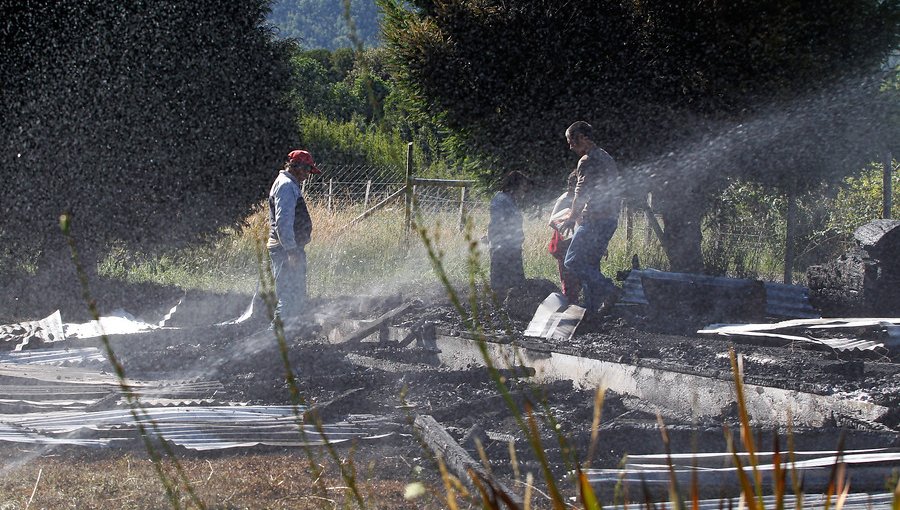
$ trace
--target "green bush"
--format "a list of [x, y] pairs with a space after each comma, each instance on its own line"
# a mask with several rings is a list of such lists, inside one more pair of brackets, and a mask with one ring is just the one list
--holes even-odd
[[[849, 237], [859, 226], [882, 216], [883, 200], [883, 163], [871, 163], [859, 175], [845, 179], [837, 194], [828, 223], [829, 229]], [[892, 171], [892, 202], [891, 217], [896, 218], [900, 215], [900, 174]]]

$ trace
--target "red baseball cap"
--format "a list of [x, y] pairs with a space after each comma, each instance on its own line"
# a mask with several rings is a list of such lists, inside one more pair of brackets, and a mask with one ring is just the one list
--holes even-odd
[[321, 172], [316, 165], [311, 154], [307, 151], [303, 150], [293, 150], [288, 155], [288, 163], [298, 163], [305, 164], [310, 166], [310, 173], [315, 174], [320, 174]]

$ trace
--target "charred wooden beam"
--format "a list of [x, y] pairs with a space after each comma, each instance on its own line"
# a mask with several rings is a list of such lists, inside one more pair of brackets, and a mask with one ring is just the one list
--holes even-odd
[[374, 333], [381, 331], [384, 327], [389, 326], [389, 321], [409, 311], [415, 305], [411, 302], [403, 304], [396, 308], [384, 314], [366, 326], [353, 333], [344, 342], [344, 346], [351, 347], [361, 342], [365, 338]]
[[473, 477], [477, 477], [481, 481], [488, 483], [481, 483], [489, 491], [496, 490], [497, 493], [491, 495], [498, 501], [509, 500], [514, 504], [510, 508], [522, 508], [521, 498], [516, 495], [502, 483], [495, 478], [482, 466], [472, 458], [434, 418], [428, 415], [417, 415], [414, 421], [414, 427], [424, 442], [437, 458], [441, 460], [454, 475], [470, 489], [474, 489]]

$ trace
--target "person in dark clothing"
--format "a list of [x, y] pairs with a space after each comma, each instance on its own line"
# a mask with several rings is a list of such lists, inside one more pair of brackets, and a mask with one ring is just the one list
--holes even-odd
[[306, 274], [307, 266], [305, 246], [311, 240], [312, 222], [305, 202], [301, 192], [300, 184], [312, 174], [321, 174], [309, 152], [302, 150], [294, 150], [288, 154], [288, 159], [272, 185], [268, 199], [269, 220], [270, 232], [267, 244], [275, 283], [275, 290], [278, 302], [275, 312], [276, 319], [285, 322], [296, 319], [302, 313], [306, 297]]
[[520, 172], [514, 171], [505, 175], [500, 184], [500, 188], [490, 202], [490, 213], [488, 229], [488, 239], [490, 246], [490, 282], [492, 290], [503, 299], [510, 289], [524, 283], [525, 279], [522, 255], [522, 248], [524, 241], [523, 220], [520, 206], [531, 183], [530, 179]]
[[564, 262], [565, 267], [575, 273], [581, 281], [584, 293], [584, 306], [589, 314], [605, 315], [620, 295], [620, 289], [600, 271], [600, 261], [607, 252], [608, 244], [616, 231], [622, 193], [619, 169], [614, 159], [594, 142], [592, 126], [585, 121], [578, 121], [569, 126], [565, 133], [570, 149], [580, 157], [576, 170], [577, 179], [570, 214], [560, 227], [560, 232], [574, 231]]

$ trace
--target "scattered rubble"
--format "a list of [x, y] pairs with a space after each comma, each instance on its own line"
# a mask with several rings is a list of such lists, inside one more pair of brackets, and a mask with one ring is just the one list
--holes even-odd
[[808, 274], [811, 302], [827, 316], [887, 317], [900, 315], [900, 227], [900, 220], [877, 219], [859, 227], [854, 233], [855, 246], [837, 260], [824, 265], [809, 267]]
[[[671, 334], [671, 310], [661, 314], [653, 305], [667, 290], [655, 295], [647, 281], [686, 281], [693, 292], [713, 286], [728, 289], [733, 284], [646, 270], [632, 272], [612, 317], [600, 324], [583, 325], [578, 308], [544, 293], [540, 282], [533, 291], [507, 297], [506, 308], [495, 309], [487, 299], [477, 312], [483, 334], [475, 334], [448, 302], [433, 295], [349, 298], [314, 302], [316, 328], [287, 329], [285, 354], [305, 400], [293, 407], [282, 352], [266, 321], [247, 313], [247, 297], [234, 297], [215, 314], [197, 302], [203, 295], [184, 296], [178, 305], [157, 307], [167, 316], [133, 321], [135, 327], [102, 328], [142, 404], [162, 425], [163, 438], [188, 450], [264, 448], [289, 449], [316, 443], [316, 436], [299, 441], [298, 425], [311, 432], [321, 423], [330, 438], [366, 442], [354, 453], [376, 461], [390, 451], [420, 452], [424, 446], [456, 467], [458, 477], [474, 469], [490, 487], [516, 488], [527, 471], [539, 477], [541, 470], [516, 417], [532, 411], [543, 452], [557, 477], [567, 477], [575, 463], [590, 461], [592, 479], [602, 491], [610, 478], [647, 475], [649, 468], [634, 459], [662, 452], [658, 416], [665, 422], [672, 452], [689, 467], [693, 454], [708, 452], [710, 460], [728, 450], [721, 426], [737, 427], [730, 350], [739, 357], [751, 421], [761, 429], [758, 445], [773, 445], [775, 435], [786, 435], [789, 411], [796, 452], [833, 449], [843, 435], [845, 448], [893, 453], [900, 444], [900, 367], [895, 363], [897, 319], [792, 321], [707, 326], [699, 333]], [[0, 353], [0, 442], [23, 441], [137, 448], [124, 391], [103, 354], [100, 337], [59, 321], [61, 331], [82, 333], [26, 344], [14, 352], [21, 324], [0, 329], [0, 342], [9, 352]], [[792, 288], [761, 297], [757, 283], [722, 292], [737, 302], [745, 289], [754, 303], [752, 317], [774, 318], [773, 309], [808, 308], [803, 292]], [[860, 452], [867, 461], [847, 466], [854, 475], [854, 490], [881, 490], [887, 460]], [[596, 388], [607, 388], [599, 446], [588, 460]], [[713, 307], [705, 317], [730, 318], [740, 307]], [[231, 426], [227, 417], [256, 412], [257, 419]], [[709, 484], [714, 497], [728, 494], [719, 484], [723, 478]], [[834, 343], [841, 338], [859, 338], [868, 343]], [[411, 480], [412, 472], [380, 473]], [[476, 445], [481, 444], [488, 466], [484, 466]], [[503, 381], [508, 393], [500, 394], [496, 381]], [[697, 316], [673, 328], [679, 332]], [[825, 490], [810, 482], [807, 491]], [[191, 308], [208, 310], [192, 317]], [[626, 454], [633, 462], [619, 466]]]

